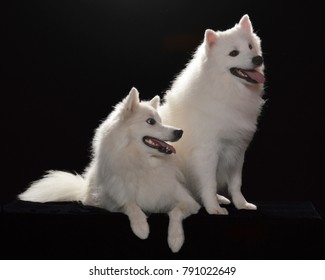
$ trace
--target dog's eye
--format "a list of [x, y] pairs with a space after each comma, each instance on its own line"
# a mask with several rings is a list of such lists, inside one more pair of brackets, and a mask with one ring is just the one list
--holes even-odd
[[233, 57], [236, 57], [239, 53], [239, 51], [238, 50], [234, 50], [229, 53], [229, 55]]
[[154, 125], [156, 122], [156, 120], [152, 118], [150, 118], [146, 120], [147, 123], [151, 125]]
[[252, 48], [253, 48], [251, 44], [249, 44], [249, 49], [252, 50]]

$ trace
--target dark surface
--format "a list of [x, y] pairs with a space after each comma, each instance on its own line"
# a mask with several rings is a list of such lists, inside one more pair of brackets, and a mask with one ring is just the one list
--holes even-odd
[[1, 259], [324, 259], [324, 222], [311, 202], [257, 202], [258, 211], [239, 211], [230, 206], [227, 207], [230, 212], [230, 216], [217, 216], [209, 215], [203, 210], [184, 221], [185, 239], [185, 244], [179, 253], [173, 254], [167, 246], [167, 237], [168, 217], [164, 214], [153, 214], [149, 216], [150, 234], [148, 240], [140, 240], [132, 233], [127, 216], [117, 213], [110, 213], [102, 209], [82, 205], [76, 202], [66, 203], [36, 203], [16, 201], [3, 207], [1, 217], [1, 238], [2, 242]]

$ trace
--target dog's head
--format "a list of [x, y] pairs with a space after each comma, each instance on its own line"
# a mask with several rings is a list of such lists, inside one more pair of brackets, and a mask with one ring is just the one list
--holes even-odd
[[183, 131], [180, 129], [162, 124], [161, 119], [157, 111], [160, 104], [160, 100], [159, 96], [156, 96], [149, 101], [140, 101], [139, 97], [139, 93], [136, 88], [132, 88], [130, 92], [119, 105], [119, 109], [122, 116], [119, 125], [123, 127], [126, 131], [129, 145], [137, 144], [146, 149], [147, 152], [152, 155], [159, 155], [176, 153], [176, 149], [165, 141], [172, 142], [177, 141], [182, 137]]
[[218, 68], [223, 74], [230, 75], [235, 79], [246, 84], [263, 84], [265, 80], [263, 72], [264, 70], [264, 61], [262, 55], [261, 44], [261, 40], [253, 31], [252, 25], [248, 15], [244, 15], [239, 22], [232, 28], [225, 31], [214, 31], [209, 29], [205, 31], [204, 44], [206, 55], [211, 62], [218, 66]]

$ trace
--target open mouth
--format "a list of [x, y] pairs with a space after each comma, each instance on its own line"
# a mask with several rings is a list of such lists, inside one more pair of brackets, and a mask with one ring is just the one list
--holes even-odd
[[174, 147], [159, 139], [152, 137], [148, 136], [144, 136], [143, 139], [144, 144], [151, 148], [156, 149], [160, 152], [165, 154], [169, 154], [176, 153], [176, 151]]
[[253, 69], [243, 69], [234, 67], [230, 69], [230, 71], [233, 75], [237, 77], [245, 80], [248, 82], [256, 84], [258, 83], [262, 83], [262, 85], [265, 81], [265, 78], [263, 74]]

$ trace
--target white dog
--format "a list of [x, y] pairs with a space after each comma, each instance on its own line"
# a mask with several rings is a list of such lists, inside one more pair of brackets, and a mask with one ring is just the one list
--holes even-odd
[[241, 192], [242, 176], [242, 170], [245, 152], [256, 130], [257, 121], [264, 102], [262, 98], [263, 86], [265, 79], [263, 73], [264, 68], [260, 40], [254, 32], [248, 15], [244, 15], [234, 27], [223, 32], [219, 31], [206, 30], [203, 41], [186, 67], [175, 80], [170, 89], [164, 97], [164, 103], [160, 109], [160, 114], [164, 123], [184, 128], [184, 137], [175, 146], [182, 160], [182, 169], [186, 177], [187, 185], [193, 193], [210, 214], [227, 214], [227, 210], [219, 206], [230, 202], [226, 197], [216, 194], [224, 191], [229, 196], [237, 209], [256, 209], [255, 205], [248, 203]]
[[114, 212], [121, 212], [128, 215], [133, 232], [141, 239], [147, 238], [149, 234], [149, 227], [145, 212], [152, 213], [169, 213], [168, 242], [169, 246], [173, 252], [177, 252], [181, 247], [184, 241], [184, 235], [182, 223], [183, 219], [190, 215], [198, 212], [200, 206], [190, 195], [188, 191], [184, 186], [184, 177], [177, 164], [174, 147], [164, 141], [177, 141], [182, 137], [183, 131], [174, 127], [162, 125], [160, 117], [157, 112], [160, 101], [158, 95], [148, 102], [140, 102], [138, 92], [134, 87], [125, 99], [117, 105], [115, 109], [99, 127], [96, 132], [93, 142], [93, 159], [83, 176], [60, 171], [51, 171], [41, 179], [35, 182], [23, 193], [18, 196], [22, 200], [39, 202], [58, 201], [80, 201], [84, 204], [101, 207]]

